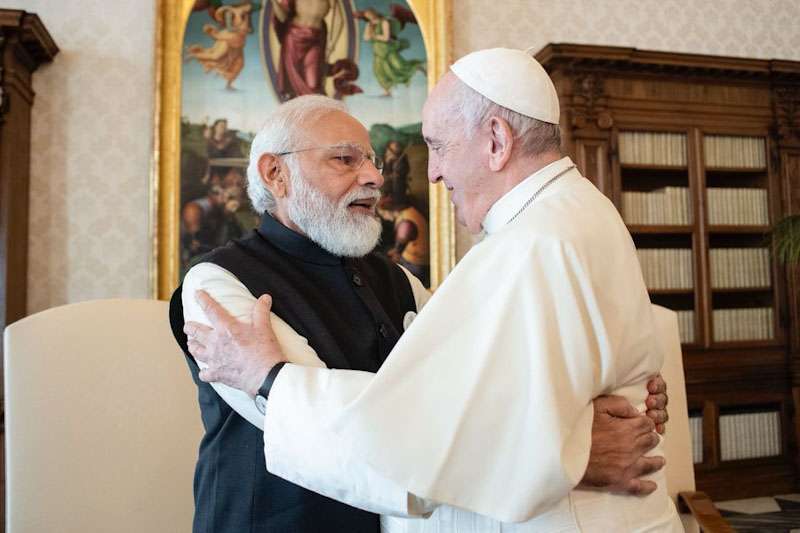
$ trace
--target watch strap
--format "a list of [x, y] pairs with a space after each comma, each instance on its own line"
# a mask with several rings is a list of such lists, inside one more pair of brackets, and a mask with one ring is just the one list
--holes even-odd
[[262, 397], [267, 400], [271, 389], [274, 382], [278, 374], [283, 367], [287, 362], [281, 362], [272, 367], [261, 385], [258, 390], [258, 395]]

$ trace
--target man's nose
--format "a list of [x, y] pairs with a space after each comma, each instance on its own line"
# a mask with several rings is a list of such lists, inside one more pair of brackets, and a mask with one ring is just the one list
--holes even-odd
[[376, 188], [380, 188], [384, 182], [383, 176], [372, 161], [368, 159], [366, 159], [359, 170], [358, 181], [360, 185]]

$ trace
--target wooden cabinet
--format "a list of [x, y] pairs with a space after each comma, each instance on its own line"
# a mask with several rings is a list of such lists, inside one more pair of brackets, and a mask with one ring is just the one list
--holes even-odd
[[[31, 109], [34, 102], [34, 92], [32, 86], [32, 74], [42, 64], [51, 61], [59, 50], [37, 15], [20, 10], [0, 9], [0, 329], [26, 315], [28, 240], [29, 174], [31, 155]], [[2, 423], [3, 403], [2, 389], [0, 384], [0, 435], [4, 431]], [[5, 470], [3, 464], [0, 488], [4, 489]], [[0, 506], [0, 521], [4, 524], [4, 508]], [[4, 505], [5, 499], [2, 489], [0, 505]], [[0, 361], [2, 361], [2, 344], [0, 344]]]
[[644, 51], [628, 48], [551, 44], [536, 56], [552, 76], [559, 94], [566, 151], [584, 172], [619, 208], [636, 244], [652, 301], [679, 312], [698, 488], [718, 500], [796, 491], [798, 485], [797, 450], [792, 389], [800, 384], [800, 303], [798, 270], [774, 263], [770, 254], [769, 232], [772, 225], [786, 215], [800, 213], [800, 63]]

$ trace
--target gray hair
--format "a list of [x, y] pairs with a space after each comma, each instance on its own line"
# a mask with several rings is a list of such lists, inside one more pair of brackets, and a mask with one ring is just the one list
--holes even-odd
[[476, 91], [458, 79], [456, 85], [450, 96], [453, 115], [462, 120], [460, 126], [469, 135], [476, 130], [484, 121], [493, 116], [501, 118], [508, 123], [513, 133], [521, 154], [529, 156], [534, 156], [545, 152], [561, 150], [561, 138], [559, 125], [546, 122], [526, 116], [497, 104]]
[[[247, 192], [253, 208], [258, 214], [271, 213], [276, 209], [275, 199], [263, 181], [258, 168], [258, 162], [262, 155], [279, 153], [302, 148], [301, 143], [308, 139], [305, 131], [311, 119], [317, 119], [331, 112], [338, 111], [347, 112], [345, 105], [341, 102], [323, 95], [303, 95], [280, 105], [268, 117], [261, 129], [252, 141], [247, 172]], [[293, 175], [297, 169], [291, 156], [287, 156], [287, 165]]]

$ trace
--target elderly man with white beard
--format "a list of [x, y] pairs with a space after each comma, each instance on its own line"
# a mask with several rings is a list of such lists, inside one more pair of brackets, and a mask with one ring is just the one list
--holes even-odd
[[[252, 144], [248, 191], [255, 209], [264, 216], [257, 231], [208, 255], [189, 271], [172, 301], [171, 318], [179, 342], [186, 350], [186, 338], [180, 335], [184, 319], [209, 324], [208, 316], [194, 298], [200, 288], [215, 298], [236, 322], [266, 324], [269, 319], [284, 352], [293, 363], [313, 367], [376, 372], [400, 337], [401, 332], [430, 296], [418, 280], [382, 256], [371, 253], [382, 230], [374, 212], [382, 179], [366, 128], [345, 112], [342, 104], [320, 96], [304, 96], [281, 105], [271, 116]], [[194, 531], [378, 532], [378, 516], [302, 488], [266, 471], [262, 442], [271, 438], [261, 433], [264, 423], [264, 400], [214, 382], [211, 386], [200, 380], [202, 366], [186, 353], [197, 386], [206, 434], [201, 444], [195, 482], [196, 509]], [[641, 416], [623, 400], [598, 399], [593, 437], [598, 444], [584, 480], [616, 490], [648, 493], [656, 487], [637, 478], [662, 464], [660, 460], [641, 457], [654, 443], [651, 420]], [[374, 512], [397, 512], [399, 497], [406, 503], [406, 491], [377, 472], [368, 472], [358, 506]], [[271, 316], [250, 316], [257, 297], [270, 293], [274, 302]], [[656, 420], [663, 416], [663, 382], [656, 380], [650, 401], [661, 406], [652, 413]], [[336, 443], [297, 440], [297, 447], [316, 447], [323, 459]], [[430, 503], [408, 496], [412, 512], [427, 513]], [[633, 418], [611, 420], [604, 413], [608, 410]], [[320, 491], [327, 496], [339, 498], [339, 493]], [[335, 389], [331, 393], [332, 405], [338, 401]]]

